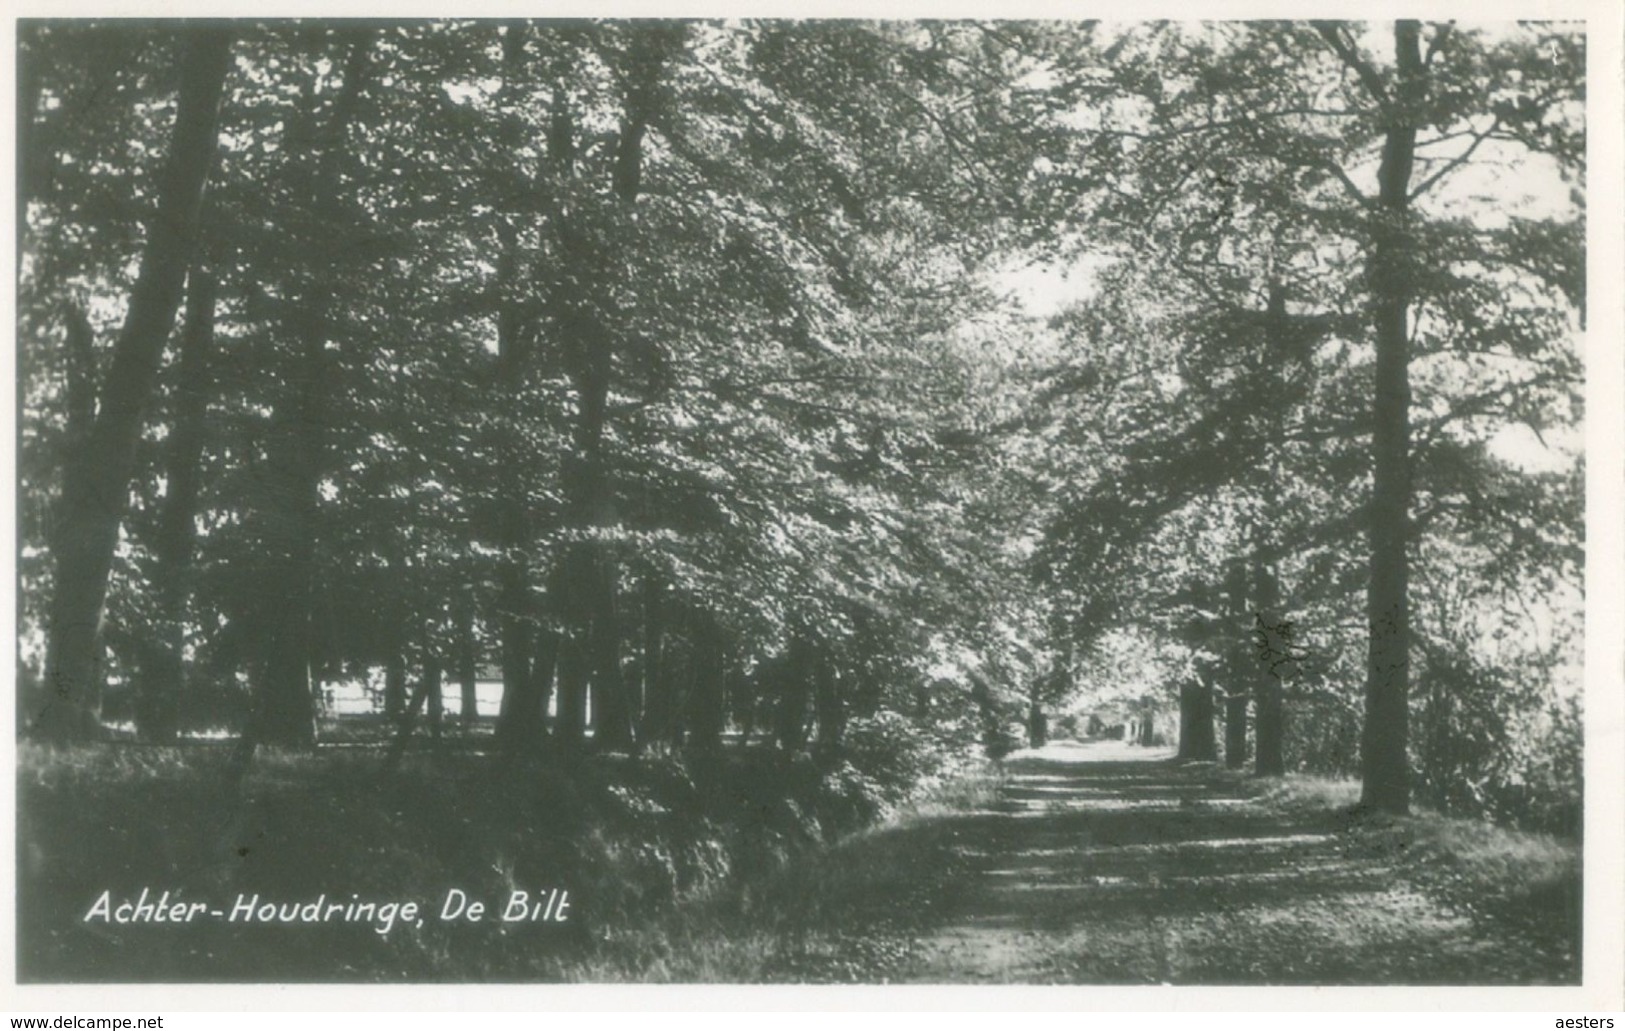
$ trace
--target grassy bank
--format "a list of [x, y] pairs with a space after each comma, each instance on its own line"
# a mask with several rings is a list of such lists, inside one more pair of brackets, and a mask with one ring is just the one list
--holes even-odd
[[872, 983], [903, 963], [917, 945], [917, 922], [966, 871], [949, 846], [954, 831], [941, 817], [990, 807], [997, 801], [1004, 778], [996, 763], [974, 763], [924, 790], [872, 826], [845, 836], [831, 846], [665, 911], [646, 923], [627, 925], [616, 939], [564, 965], [569, 979], [588, 982], [755, 983], [771, 982]]
[[1332, 816], [1348, 851], [1357, 854], [1380, 854], [1395, 861], [1405, 876], [1430, 895], [1529, 942], [1557, 964], [1579, 970], [1583, 908], [1582, 848], [1579, 841], [1499, 826], [1484, 820], [1449, 816], [1415, 805], [1410, 816], [1394, 817], [1365, 813], [1359, 808], [1360, 787], [1357, 781], [1291, 775], [1284, 777], [1244, 778], [1264, 803], [1288, 812], [1318, 812]]
[[[19, 977], [25, 981], [336, 981], [761, 980], [805, 953], [849, 889], [875, 892], [920, 890], [905, 859], [875, 851], [915, 845], [907, 831], [930, 806], [960, 806], [993, 789], [987, 774], [968, 773], [912, 793], [843, 765], [829, 769], [767, 749], [703, 756], [594, 757], [577, 764], [568, 776], [548, 766], [512, 767], [470, 752], [414, 757], [387, 776], [376, 748], [325, 749], [314, 754], [262, 752], [239, 783], [228, 747], [159, 748], [131, 745], [64, 750], [22, 747], [18, 769]], [[376, 904], [371, 919], [249, 922], [226, 919], [241, 899], [262, 903]], [[105, 892], [109, 911], [143, 892], [200, 909], [189, 923], [123, 923], [94, 913]], [[502, 920], [515, 892], [554, 900], [568, 891], [566, 919]], [[444, 918], [448, 899], [485, 903], [484, 919]], [[401, 909], [417, 902], [420, 924]], [[896, 881], [863, 886], [861, 877]], [[380, 914], [395, 902], [388, 926]]]

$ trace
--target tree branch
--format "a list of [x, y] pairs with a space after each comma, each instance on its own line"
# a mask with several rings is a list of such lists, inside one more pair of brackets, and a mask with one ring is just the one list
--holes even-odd
[[1501, 118], [1497, 115], [1490, 128], [1482, 133], [1476, 133], [1473, 142], [1460, 154], [1448, 162], [1408, 194], [1407, 201], [1412, 201], [1422, 196], [1444, 177], [1470, 160], [1478, 148], [1498, 130], [1501, 124]]
[[1317, 21], [1312, 24], [1346, 66], [1355, 72], [1373, 98], [1386, 113], [1391, 102], [1381, 76], [1359, 53], [1343, 35], [1340, 23], [1325, 21]]

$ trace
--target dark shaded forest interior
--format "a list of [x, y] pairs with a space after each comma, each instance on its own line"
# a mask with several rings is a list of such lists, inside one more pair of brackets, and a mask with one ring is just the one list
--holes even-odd
[[[1110, 983], [1566, 983], [1579, 975], [1584, 471], [1585, 34], [1557, 23], [657, 21], [51, 21], [18, 22], [18, 958], [22, 980], [903, 980]], [[423, 925], [218, 919], [241, 898], [421, 900]], [[449, 891], [501, 904], [557, 889], [571, 895], [570, 919], [438, 918]], [[112, 911], [144, 889], [200, 904], [195, 923], [124, 923]]]

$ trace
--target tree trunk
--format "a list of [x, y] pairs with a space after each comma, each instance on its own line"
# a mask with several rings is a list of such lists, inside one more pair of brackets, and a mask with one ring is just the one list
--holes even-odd
[[1397, 102], [1386, 112], [1389, 119], [1378, 175], [1380, 200], [1372, 224], [1373, 235], [1368, 274], [1372, 302], [1376, 352], [1373, 415], [1373, 491], [1370, 509], [1370, 576], [1367, 611], [1370, 631], [1362, 747], [1362, 805], [1397, 814], [1408, 812], [1410, 787], [1408, 754], [1410, 620], [1408, 590], [1409, 511], [1411, 496], [1408, 359], [1410, 302], [1414, 277], [1415, 244], [1410, 235], [1410, 186], [1416, 145], [1418, 109], [1426, 91], [1417, 22], [1403, 19], [1394, 29], [1397, 72]]
[[668, 735], [671, 718], [671, 700], [664, 674], [665, 656], [665, 587], [659, 580], [649, 576], [642, 584], [643, 618], [643, 662], [641, 671], [643, 690], [643, 706], [640, 725], [644, 740], [662, 740]]
[[813, 749], [815, 756], [824, 762], [831, 762], [839, 756], [844, 745], [847, 716], [842, 677], [827, 653], [820, 653], [815, 664], [813, 703], [817, 725], [817, 734]]
[[[553, 316], [563, 345], [564, 366], [578, 399], [578, 411], [574, 433], [575, 453], [566, 460], [563, 479], [573, 524], [581, 529], [614, 527], [619, 521], [603, 452], [617, 331], [602, 314], [613, 306], [605, 302], [621, 261], [561, 211], [554, 213], [566, 265], [572, 271], [556, 292]], [[576, 620], [576, 633], [594, 690], [595, 742], [603, 748], [623, 748], [635, 745], [629, 701], [620, 664], [620, 638], [616, 614], [617, 574], [615, 561], [605, 548], [583, 542], [572, 545], [567, 560], [571, 567], [561, 599], [565, 618]], [[642, 142], [664, 58], [656, 46], [661, 28], [641, 30], [632, 48], [637, 59], [626, 80], [625, 110], [617, 143], [611, 186], [622, 204], [630, 211], [637, 199], [641, 182]], [[555, 94], [549, 145], [554, 167], [563, 172], [572, 167], [575, 147], [567, 97], [562, 90]]]
[[66, 472], [55, 532], [55, 592], [51, 604], [47, 646], [46, 692], [32, 729], [46, 739], [62, 742], [100, 735], [96, 686], [101, 679], [100, 632], [107, 587], [144, 418], [165, 343], [174, 320], [199, 221], [201, 203], [216, 149], [218, 108], [230, 62], [231, 35], [226, 28], [188, 29], [181, 57], [180, 82], [170, 154], [161, 185], [158, 210], [150, 225], [141, 263], [88, 446]]
[[478, 697], [477, 693], [478, 659], [472, 619], [472, 605], [463, 607], [458, 619], [457, 652], [457, 672], [460, 688], [461, 709], [460, 722], [465, 729], [472, 727], [478, 718]]
[[544, 627], [537, 630], [527, 651], [531, 658], [527, 668], [516, 679], [514, 692], [504, 691], [504, 700], [496, 732], [496, 740], [502, 748], [516, 755], [538, 754], [548, 738], [546, 714], [559, 654], [560, 636], [556, 631]]
[[423, 689], [425, 694], [429, 727], [432, 740], [438, 744], [442, 736], [443, 722], [443, 695], [442, 668], [438, 658], [431, 657], [425, 660], [422, 674], [424, 681]]
[[415, 731], [416, 721], [428, 698], [429, 681], [426, 675], [411, 694], [410, 702], [394, 720], [396, 731], [383, 763], [386, 773], [390, 773], [397, 769]]
[[184, 685], [184, 621], [196, 535], [195, 526], [200, 488], [200, 464], [204, 446], [217, 287], [210, 272], [199, 264], [189, 274], [175, 399], [174, 426], [166, 443], [165, 463], [166, 491], [153, 550], [155, 565], [152, 581], [155, 595], [155, 639], [148, 644], [136, 684], [136, 723], [141, 739], [159, 743], [173, 742], [178, 732], [180, 698]]
[[973, 673], [970, 677], [972, 701], [976, 708], [981, 739], [984, 749], [996, 758], [1001, 757], [1005, 749], [1003, 742], [999, 714], [993, 701], [991, 691], [986, 681], [979, 675]]
[[20, 269], [26, 249], [29, 204], [40, 191], [41, 176], [39, 170], [43, 156], [35, 153], [35, 124], [42, 88], [39, 57], [36, 52], [39, 38], [39, 25], [21, 21], [17, 23], [16, 56], [15, 164], [16, 188], [14, 215], [15, 268]]
[[1211, 685], [1206, 679], [1199, 676], [1182, 684], [1180, 688], [1180, 726], [1177, 758], [1190, 761], [1213, 761], [1217, 759], [1217, 752], [1214, 725], [1214, 703]]
[[1245, 563], [1233, 560], [1226, 569], [1227, 618], [1223, 621], [1223, 667], [1225, 678], [1225, 764], [1227, 768], [1240, 769], [1245, 765], [1247, 749], [1247, 715], [1249, 696], [1245, 635], [1247, 572]]
[[1282, 651], [1286, 643], [1282, 633], [1282, 615], [1279, 610], [1279, 587], [1272, 572], [1260, 562], [1255, 568], [1255, 616], [1258, 652], [1255, 664], [1255, 709], [1256, 731], [1255, 772], [1260, 775], [1281, 775], [1285, 770], [1283, 749], [1284, 739], [1284, 723], [1280, 674], [1285, 657]]
[[1139, 744], [1146, 747], [1152, 747], [1155, 743], [1155, 724], [1153, 714], [1148, 711], [1140, 718], [1139, 733]]
[[[273, 409], [266, 475], [272, 486], [260, 517], [271, 567], [267, 587], [270, 631], [262, 634], [261, 647], [268, 650], [256, 710], [259, 717], [250, 729], [256, 741], [302, 747], [315, 741], [315, 713], [310, 671], [314, 664], [321, 486], [332, 377], [327, 347], [334, 334], [334, 262], [332, 248], [316, 247], [316, 257], [304, 270], [290, 322], [299, 350], [289, 358], [285, 393]], [[310, 151], [299, 188], [316, 218], [338, 220], [337, 162], [360, 95], [367, 68], [370, 38], [364, 35], [351, 42], [345, 62], [342, 87], [330, 119], [319, 135], [314, 132], [314, 98], [309, 98], [303, 125], [290, 124], [287, 131], [289, 152]]]
[[534, 698], [530, 711], [534, 714], [536, 725], [535, 733], [547, 737], [547, 713], [553, 697], [554, 685], [560, 658], [561, 638], [559, 631], [545, 627], [538, 630], [532, 650], [533, 656], [529, 681]]
[[722, 634], [703, 616], [693, 631], [694, 659], [692, 666], [693, 684], [688, 696], [686, 710], [687, 740], [690, 747], [701, 750], [713, 750], [719, 747], [724, 720], [724, 692], [728, 665]]
[[308, 661], [310, 650], [310, 626], [300, 605], [292, 605], [285, 609], [272, 608], [263, 618], [259, 630], [261, 654], [258, 664], [259, 680], [254, 686], [255, 701], [247, 736], [252, 743], [299, 747], [310, 744], [315, 738], [315, 706]]
[[585, 641], [569, 632], [560, 635], [558, 666], [558, 705], [553, 737], [560, 750], [573, 753], [579, 751], [584, 741], [586, 722], [586, 701], [587, 687], [590, 676], [590, 660]]
[[601, 569], [599, 575], [597, 611], [592, 630], [593, 664], [593, 691], [595, 722], [594, 746], [603, 750], [631, 750], [635, 744], [629, 688], [622, 668], [616, 583], [612, 569]]
[[526, 736], [522, 728], [531, 702], [530, 680], [531, 648], [535, 637], [530, 631], [530, 606], [526, 597], [523, 568], [515, 558], [504, 557], [499, 574], [499, 610], [497, 614], [502, 690], [496, 735], [498, 742], [505, 747], [510, 747]]
[[[534, 648], [542, 642], [541, 632], [533, 624], [534, 609], [529, 599], [533, 570], [525, 555], [534, 533], [528, 519], [523, 480], [496, 469], [499, 486], [495, 505], [496, 543], [501, 551], [496, 625], [503, 690], [496, 733], [497, 743], [506, 750], [542, 750], [546, 737], [545, 712], [538, 708]], [[532, 357], [520, 301], [524, 291], [519, 235], [508, 214], [499, 212], [497, 230], [500, 245], [496, 270], [497, 296], [495, 313], [497, 329], [496, 389], [498, 404], [507, 417], [520, 422], [519, 406], [526, 373]], [[501, 29], [502, 80], [498, 101], [502, 114], [501, 143], [516, 150], [523, 145], [524, 131], [519, 113], [527, 28], [523, 22], [510, 22]], [[522, 439], [514, 433], [503, 441], [503, 465], [518, 469], [527, 460]], [[551, 678], [554, 660], [548, 659], [546, 674]]]
[[753, 727], [756, 692], [755, 677], [746, 668], [736, 652], [734, 659], [729, 663], [724, 708], [724, 726], [731, 724], [738, 726], [739, 732], [737, 744], [742, 748], [748, 746]]
[[775, 710], [775, 737], [780, 747], [788, 751], [798, 751], [806, 745], [806, 725], [809, 696], [809, 683], [813, 674], [808, 647], [798, 641], [792, 644], [787, 659], [782, 668], [781, 694]]
[[290, 394], [273, 415], [265, 473], [270, 488], [259, 516], [264, 535], [261, 544], [269, 561], [267, 593], [258, 606], [262, 677], [256, 688], [256, 721], [250, 729], [257, 741], [292, 746], [309, 745], [315, 738], [314, 705], [310, 676], [313, 653], [313, 628], [323, 433], [327, 371], [325, 320], [315, 306], [325, 304], [324, 292], [318, 288], [300, 320], [301, 352], [294, 356], [287, 376]]
[[1040, 748], [1048, 744], [1048, 719], [1040, 704], [1034, 699], [1029, 705], [1027, 724], [1029, 747]]
[[386, 658], [385, 677], [384, 711], [386, 719], [393, 721], [400, 719], [405, 711], [407, 699], [406, 684], [406, 664], [404, 655], [399, 646], [394, 646]]

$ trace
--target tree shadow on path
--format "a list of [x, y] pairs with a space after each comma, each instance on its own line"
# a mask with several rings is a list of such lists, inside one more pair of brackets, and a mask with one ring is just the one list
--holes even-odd
[[991, 982], [1098, 984], [1371, 984], [1394, 985], [1563, 983], [1573, 972], [1547, 968], [1536, 951], [1422, 893], [1399, 873], [1400, 855], [1349, 847], [1346, 818], [1335, 812], [1283, 813], [1248, 796], [1246, 785], [1206, 764], [1175, 764], [1166, 753], [1109, 742], [1059, 742], [1008, 761], [1009, 784], [994, 809], [948, 817], [936, 830], [966, 870], [921, 918], [924, 938], [903, 980], [940, 983]]

